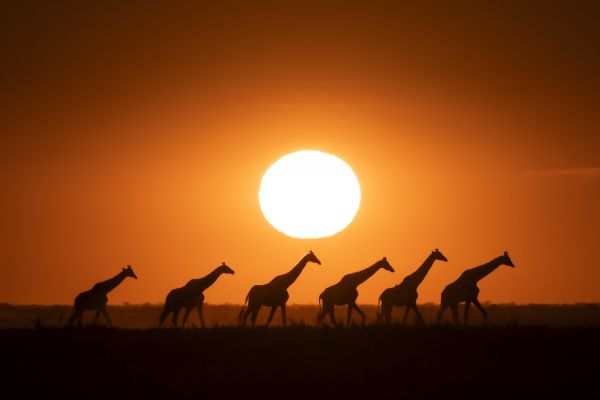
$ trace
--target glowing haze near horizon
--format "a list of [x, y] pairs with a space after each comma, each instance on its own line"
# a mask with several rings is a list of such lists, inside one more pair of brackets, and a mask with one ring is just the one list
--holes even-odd
[[[109, 295], [110, 304], [162, 302], [169, 290], [210, 272], [224, 260], [237, 274], [220, 278], [205, 294], [207, 303], [242, 303], [249, 289], [291, 269], [303, 254], [313, 249], [323, 266], [309, 264], [289, 291], [291, 303], [316, 303], [322, 289], [386, 256], [397, 272], [377, 274], [360, 286], [358, 303], [375, 303], [382, 289], [393, 286], [416, 269], [433, 249], [439, 248], [450, 261], [435, 264], [419, 288], [419, 302], [439, 302], [440, 291], [465, 269], [482, 264], [508, 250], [516, 269], [502, 267], [480, 282], [481, 302], [599, 302], [600, 269], [595, 254], [600, 247], [600, 119], [600, 38], [598, 5], [594, 2], [535, 1], [501, 2], [291, 1], [281, 2], [244, 1], [180, 3], [94, 1], [82, 2], [6, 2], [0, 15], [0, 90], [0, 181], [3, 190], [0, 199], [0, 302], [55, 304], [71, 303], [76, 295], [131, 263], [139, 279], [126, 281]], [[263, 174], [276, 159], [296, 149], [317, 149], [341, 158], [359, 175], [361, 194], [360, 210], [349, 226], [331, 237], [300, 240], [281, 234], [264, 219], [256, 196]]]

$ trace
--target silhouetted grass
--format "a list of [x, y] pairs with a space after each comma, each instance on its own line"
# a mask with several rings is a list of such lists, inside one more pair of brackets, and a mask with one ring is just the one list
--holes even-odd
[[[503, 305], [484, 304], [489, 313], [488, 324], [497, 326], [516, 325], [581, 326], [600, 326], [600, 304], [590, 304], [556, 305], [535, 304], [527, 305], [501, 304]], [[55, 306], [17, 306], [0, 304], [0, 328], [32, 328], [37, 325], [46, 327], [61, 326], [68, 318], [72, 311], [72, 306], [59, 305]], [[107, 306], [115, 326], [125, 328], [151, 328], [157, 326], [162, 305], [137, 305]], [[206, 326], [229, 325], [236, 325], [241, 305], [214, 305], [206, 304], [205, 309]], [[318, 305], [292, 305], [287, 307], [288, 321], [292, 324], [313, 325], [318, 311]], [[420, 308], [426, 323], [431, 324], [434, 320], [439, 306], [433, 304], [422, 304]], [[370, 324], [376, 322], [376, 305], [361, 305]], [[481, 324], [483, 318], [474, 308], [471, 313], [471, 325]], [[267, 320], [268, 308], [262, 308], [258, 321], [261, 325]], [[336, 317], [342, 322], [346, 314], [346, 308], [336, 308]], [[395, 307], [393, 317], [395, 322], [400, 323], [403, 311]], [[197, 314], [194, 310], [190, 315], [190, 325], [199, 325]], [[279, 325], [281, 321], [279, 310], [273, 321], [273, 325]], [[93, 311], [85, 314], [86, 321], [90, 322], [93, 318]], [[408, 324], [414, 324], [412, 312]], [[451, 318], [448, 310], [444, 318]], [[106, 323], [101, 316], [100, 324]], [[169, 318], [166, 325], [170, 324]]]
[[253, 397], [319, 397], [335, 393], [336, 398], [383, 393], [410, 395], [467, 394], [477, 397], [568, 394], [576, 389], [587, 391], [587, 397], [600, 394], [600, 389], [595, 385], [599, 348], [600, 327], [454, 327], [450, 326], [318, 328], [307, 326], [264, 328], [246, 328], [223, 326], [210, 329], [174, 329], [64, 328], [0, 329], [0, 348], [4, 368], [3, 379], [6, 388], [17, 389], [22, 397], [40, 397], [47, 394], [94, 396], [196, 396], [225, 398], [234, 393], [252, 393]]

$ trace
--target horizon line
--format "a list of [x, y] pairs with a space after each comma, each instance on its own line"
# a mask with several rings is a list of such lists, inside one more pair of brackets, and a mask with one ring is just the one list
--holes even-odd
[[[596, 301], [566, 302], [549, 303], [547, 302], [531, 302], [527, 303], [505, 302], [506, 303], [486, 301], [480, 303], [490, 306], [564, 306], [587, 305], [596, 305], [600, 306], [600, 300]], [[73, 304], [68, 304], [50, 303], [46, 304], [34, 303], [14, 303], [0, 302], [0, 307], [12, 306], [15, 307], [73, 307]], [[132, 303], [125, 302], [116, 304], [108, 304], [107, 307], [149, 307], [164, 306], [164, 302], [152, 303], [148, 302], [140, 303]], [[238, 307], [244, 307], [246, 304], [238, 303], [211, 303], [205, 302], [203, 306], [217, 307], [221, 306]], [[286, 305], [288, 307], [319, 307], [319, 303], [294, 303]], [[419, 303], [419, 306], [435, 306], [439, 307], [440, 303], [429, 302]], [[377, 303], [357, 303], [362, 306], [369, 307], [378, 307]], [[346, 307], [344, 305], [335, 307]]]

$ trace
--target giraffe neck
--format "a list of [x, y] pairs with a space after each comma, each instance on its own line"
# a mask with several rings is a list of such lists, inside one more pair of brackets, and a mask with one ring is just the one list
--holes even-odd
[[299, 276], [307, 264], [308, 262], [308, 257], [306, 256], [299, 261], [297, 265], [292, 268], [289, 272], [281, 276], [281, 282], [286, 288], [293, 284]]
[[378, 262], [369, 267], [365, 269], [352, 274], [348, 275], [345, 280], [354, 286], [358, 286], [369, 278], [382, 267], [379, 260]]
[[480, 266], [474, 268], [470, 270], [469, 276], [472, 280], [476, 282], [488, 275], [492, 272], [502, 264], [502, 257], [499, 257], [487, 263]]
[[94, 286], [95, 289], [105, 294], [109, 293], [111, 291], [119, 285], [126, 277], [125, 271], [121, 271], [121, 272], [112, 278], [105, 281], [99, 283]]
[[204, 277], [202, 278], [192, 280], [192, 285], [195, 290], [203, 291], [212, 285], [218, 278], [223, 272], [219, 267]]
[[421, 266], [413, 273], [407, 276], [404, 281], [411, 284], [416, 289], [422, 282], [431, 268], [436, 258], [431, 253], [425, 260]]

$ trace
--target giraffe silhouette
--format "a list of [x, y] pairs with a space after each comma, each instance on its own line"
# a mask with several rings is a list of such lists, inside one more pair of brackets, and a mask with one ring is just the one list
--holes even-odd
[[394, 270], [385, 257], [369, 267], [360, 271], [343, 276], [339, 282], [325, 289], [319, 296], [319, 303], [321, 308], [317, 317], [317, 324], [320, 325], [325, 314], [329, 314], [332, 325], [336, 325], [334, 310], [335, 305], [341, 306], [346, 305], [348, 306], [347, 318], [346, 325], [349, 325], [351, 317], [352, 309], [354, 309], [361, 315], [363, 326], [366, 320], [365, 315], [355, 302], [358, 296], [357, 287], [382, 268], [394, 273]]
[[205, 327], [203, 311], [203, 305], [205, 297], [203, 292], [215, 282], [221, 274], [234, 274], [235, 272], [224, 262], [207, 275], [201, 278], [190, 280], [187, 284], [182, 287], [171, 290], [166, 297], [164, 309], [160, 316], [159, 327], [161, 327], [168, 314], [172, 312], [172, 321], [174, 326], [177, 327], [178, 316], [181, 308], [185, 308], [185, 313], [183, 317], [182, 326], [185, 326], [190, 312], [193, 308], [197, 308], [200, 321], [203, 328]]
[[270, 324], [277, 308], [281, 308], [282, 321], [285, 326], [287, 324], [286, 317], [286, 303], [289, 298], [288, 289], [296, 280], [309, 261], [321, 265], [321, 263], [312, 250], [302, 257], [295, 267], [287, 273], [275, 277], [269, 283], [262, 285], [256, 285], [252, 287], [246, 297], [245, 304], [247, 304], [240, 312], [239, 317], [241, 324], [245, 326], [248, 316], [251, 316], [251, 322], [254, 327], [259, 311], [262, 305], [272, 307], [267, 321], [266, 326]]
[[138, 278], [132, 269], [131, 265], [128, 265], [127, 268], [122, 268], [122, 271], [112, 278], [95, 284], [90, 290], [81, 293], [75, 298], [74, 305], [75, 309], [67, 324], [72, 325], [76, 320], [81, 327], [83, 324], [83, 313], [87, 310], [97, 310], [93, 321], [95, 325], [101, 312], [104, 315], [109, 325], [113, 324], [107, 312], [106, 307], [108, 300], [107, 294], [120, 284], [126, 277]]
[[405, 277], [401, 283], [393, 287], [384, 290], [380, 296], [379, 305], [378, 318], [381, 322], [382, 318], [386, 324], [390, 324], [392, 312], [394, 306], [400, 307], [406, 306], [403, 319], [403, 323], [405, 323], [410, 310], [413, 309], [417, 317], [418, 323], [422, 324], [423, 320], [416, 303], [418, 296], [417, 289], [426, 276], [432, 266], [436, 260], [447, 262], [447, 259], [437, 248], [431, 252], [420, 267], [413, 273]]
[[467, 324], [471, 302], [479, 309], [482, 314], [484, 319], [484, 324], [487, 320], [487, 313], [478, 300], [479, 289], [477, 286], [477, 282], [492, 272], [501, 265], [506, 265], [513, 268], [515, 267], [506, 250], [504, 254], [483, 265], [464, 271], [456, 281], [446, 286], [441, 295], [441, 305], [436, 318], [436, 323], [440, 322], [446, 308], [450, 307], [453, 317], [454, 322], [458, 325], [458, 304], [465, 301], [465, 306], [464, 323]]

